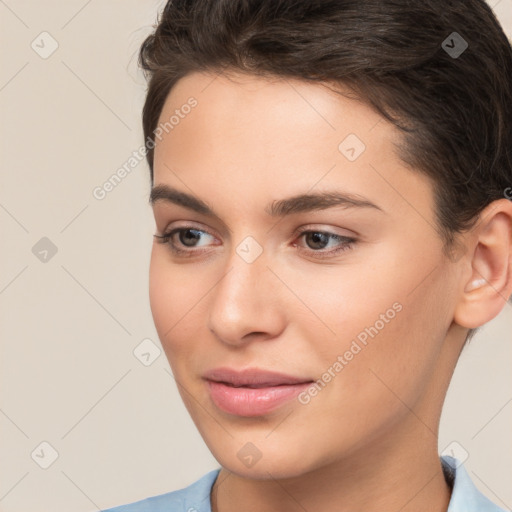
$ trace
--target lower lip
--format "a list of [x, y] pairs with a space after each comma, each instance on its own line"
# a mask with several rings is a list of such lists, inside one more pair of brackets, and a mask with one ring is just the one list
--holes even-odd
[[311, 384], [311, 382], [302, 383], [293, 385], [282, 385], [262, 388], [233, 387], [223, 383], [211, 381], [207, 381], [208, 386], [211, 397], [214, 403], [223, 411], [234, 415], [251, 417], [263, 415], [272, 411], [287, 402], [293, 399], [302, 391], [308, 388]]

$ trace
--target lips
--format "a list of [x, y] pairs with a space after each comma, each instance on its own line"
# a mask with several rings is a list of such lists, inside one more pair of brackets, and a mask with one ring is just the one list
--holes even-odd
[[298, 377], [277, 372], [263, 370], [255, 368], [250, 368], [242, 370], [236, 370], [225, 367], [214, 369], [206, 373], [203, 377], [207, 380], [224, 383], [230, 386], [237, 387], [260, 388], [284, 385], [291, 385], [312, 382], [312, 379]]
[[305, 390], [313, 381], [310, 379], [293, 376], [275, 372], [256, 369], [247, 369], [238, 371], [227, 368], [219, 368], [208, 372], [203, 377], [206, 381], [208, 391], [211, 399], [217, 408], [232, 415], [250, 417], [261, 416], [269, 413], [292, 401], [300, 392]]

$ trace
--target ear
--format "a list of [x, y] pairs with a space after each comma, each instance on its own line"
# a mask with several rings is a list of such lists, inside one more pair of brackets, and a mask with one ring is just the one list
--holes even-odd
[[496, 317], [501, 311], [512, 294], [512, 200], [500, 199], [491, 203], [481, 212], [480, 219], [468, 238], [468, 258], [463, 258], [467, 266], [461, 285], [462, 292], [454, 313], [454, 321], [461, 326], [471, 329], [479, 327]]

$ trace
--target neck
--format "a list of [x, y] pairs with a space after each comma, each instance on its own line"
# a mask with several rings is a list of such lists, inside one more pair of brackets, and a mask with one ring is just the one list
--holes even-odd
[[[371, 445], [366, 445], [364, 451], [357, 451], [345, 459], [312, 470], [305, 474], [288, 478], [274, 478], [269, 474], [269, 479], [257, 480], [244, 477], [222, 468], [212, 490], [212, 512], [238, 512], [241, 507], [247, 512], [270, 512], [316, 510], [343, 512], [361, 512], [369, 510], [394, 510], [402, 512], [446, 512], [450, 501], [451, 489], [445, 480], [437, 450], [437, 436], [419, 422], [415, 416], [411, 415], [409, 424], [395, 430], [391, 437], [377, 440]], [[419, 425], [412, 429], [414, 422]]]
[[[213, 487], [211, 496], [212, 512], [238, 512], [241, 508], [246, 512], [303, 512], [307, 510], [318, 510], [342, 512], [365, 512], [369, 510], [390, 510], [402, 512], [447, 512], [452, 491], [445, 479], [438, 453], [438, 428], [443, 400], [461, 348], [461, 343], [453, 343], [464, 339], [460, 333], [452, 332], [452, 343], [445, 343], [438, 365], [420, 402], [403, 421], [387, 427], [383, 433], [361, 447], [352, 449], [351, 453], [332, 462], [319, 461], [318, 466], [305, 473], [288, 477], [281, 475], [277, 478], [268, 473], [269, 478], [257, 479], [234, 473], [222, 468]], [[264, 464], [263, 458], [258, 464]]]

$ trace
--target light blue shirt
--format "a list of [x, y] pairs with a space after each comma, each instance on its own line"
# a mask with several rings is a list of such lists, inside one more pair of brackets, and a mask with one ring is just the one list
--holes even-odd
[[[147, 498], [137, 502], [109, 509], [101, 512], [211, 512], [210, 495], [212, 487], [219, 473], [220, 468], [208, 472], [195, 482], [183, 489]], [[463, 465], [458, 460], [448, 456], [442, 456], [441, 460], [446, 480], [452, 488], [452, 493], [447, 512], [505, 512], [504, 510], [491, 502], [476, 488]]]

